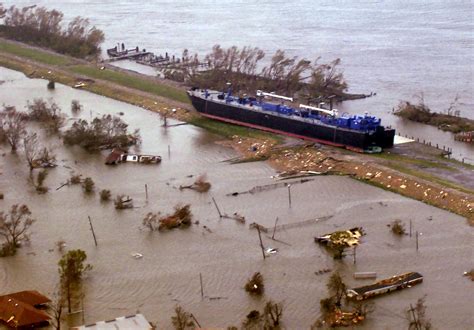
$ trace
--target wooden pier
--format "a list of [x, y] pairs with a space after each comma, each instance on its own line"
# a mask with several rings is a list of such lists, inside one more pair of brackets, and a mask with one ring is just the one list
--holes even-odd
[[138, 46], [130, 49], [126, 49], [123, 43], [107, 50], [107, 54], [110, 57], [103, 62], [112, 62], [122, 60], [133, 60], [140, 64], [158, 68], [167, 68], [171, 66], [175, 68], [190, 66], [202, 69], [209, 67], [209, 62], [201, 62], [195, 61], [188, 57], [179, 57], [174, 55], [170, 56], [167, 51], [164, 55], [156, 55], [152, 52], [149, 52], [144, 49], [140, 50]]
[[148, 53], [145, 49], [141, 50], [140, 50], [138, 46], [136, 48], [130, 49], [125, 49], [124, 44], [122, 44], [122, 51], [117, 45], [113, 48], [107, 49], [107, 53], [110, 58], [106, 61], [111, 62], [119, 60], [123, 60], [127, 59], [136, 60], [144, 59], [153, 55], [153, 53], [149, 52]]
[[474, 143], [474, 131], [469, 131], [471, 132], [462, 132], [455, 135], [455, 140], [458, 141], [470, 143]]

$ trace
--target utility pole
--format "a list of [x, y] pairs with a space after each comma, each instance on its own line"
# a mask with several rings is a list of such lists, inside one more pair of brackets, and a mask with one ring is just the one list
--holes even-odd
[[257, 223], [257, 230], [259, 238], [261, 250], [262, 250], [263, 259], [265, 260], [265, 254], [262, 240], [261, 236], [260, 229], [259, 225]]
[[200, 280], [201, 295], [201, 299], [203, 299], [203, 287], [202, 274], [200, 273], [199, 272]]
[[418, 251], [419, 248], [418, 239], [419, 234], [417, 230], [416, 233], [416, 250]]
[[275, 221], [273, 232], [272, 237], [273, 240], [274, 238], [274, 237], [276, 230], [277, 223], [279, 219], [278, 216]]
[[98, 245], [97, 242], [93, 226], [91, 220], [90, 216], [88, 216], [89, 224], [90, 224], [90, 228], [92, 232], [95, 244], [96, 247]]
[[221, 213], [219, 208], [213, 196], [212, 198], [213, 202], [218, 212], [220, 218], [224, 217], [223, 216]]
[[289, 206], [291, 209], [291, 184], [289, 184], [287, 185], [288, 189], [288, 196]]

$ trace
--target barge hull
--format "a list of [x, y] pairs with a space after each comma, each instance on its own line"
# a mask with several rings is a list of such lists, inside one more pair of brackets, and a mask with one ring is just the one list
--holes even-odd
[[385, 130], [381, 127], [376, 131], [372, 133], [351, 130], [339, 128], [335, 126], [327, 126], [315, 123], [313, 124], [303, 121], [291, 119], [284, 115], [277, 115], [269, 112], [248, 110], [238, 107], [194, 96], [189, 94], [192, 103], [196, 110], [206, 117], [234, 124], [258, 129], [280, 134], [283, 134], [324, 144], [340, 147], [344, 147], [355, 151], [362, 152], [369, 147], [375, 145], [384, 148], [393, 146], [393, 142], [394, 130]]

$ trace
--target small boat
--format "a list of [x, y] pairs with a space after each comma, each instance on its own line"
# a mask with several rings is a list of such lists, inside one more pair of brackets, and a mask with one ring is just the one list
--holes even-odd
[[379, 295], [391, 292], [392, 291], [404, 289], [420, 283], [423, 281], [423, 276], [416, 272], [410, 272], [403, 274], [394, 276], [390, 278], [382, 280], [370, 285], [364, 286], [359, 287], [347, 290], [346, 294], [349, 299], [363, 300]]

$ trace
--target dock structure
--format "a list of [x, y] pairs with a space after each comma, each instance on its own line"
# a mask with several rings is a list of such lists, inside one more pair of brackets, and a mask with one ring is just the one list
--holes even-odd
[[129, 49], [125, 49], [125, 47], [123, 43], [121, 49], [118, 45], [113, 48], [107, 49], [107, 54], [111, 57], [107, 60], [110, 62], [121, 60], [129, 59], [134, 60], [142, 60], [149, 57], [153, 56], [153, 53], [149, 52], [148, 53], [145, 49], [141, 50], [140, 50], [138, 46], [135, 48]]
[[156, 55], [152, 52], [149, 52], [144, 49], [140, 50], [138, 46], [127, 50], [124, 43], [115, 45], [115, 47], [107, 49], [108, 59], [104, 60], [104, 62], [112, 62], [122, 60], [132, 60], [140, 64], [158, 68], [165, 68], [172, 66], [175, 68], [190, 66], [202, 69], [209, 67], [209, 62], [201, 62], [193, 60], [187, 56], [179, 57], [174, 55], [170, 56], [167, 51], [164, 55]]
[[382, 280], [373, 284], [359, 287], [351, 289], [348, 289], [346, 293], [348, 298], [358, 300], [363, 300], [379, 295], [402, 289], [407, 288], [420, 283], [423, 281], [423, 276], [419, 273], [415, 272], [405, 273], [406, 274], [397, 275], [387, 279]]
[[470, 143], [474, 143], [474, 131], [469, 131], [471, 132], [462, 132], [455, 135], [455, 140], [458, 141]]

